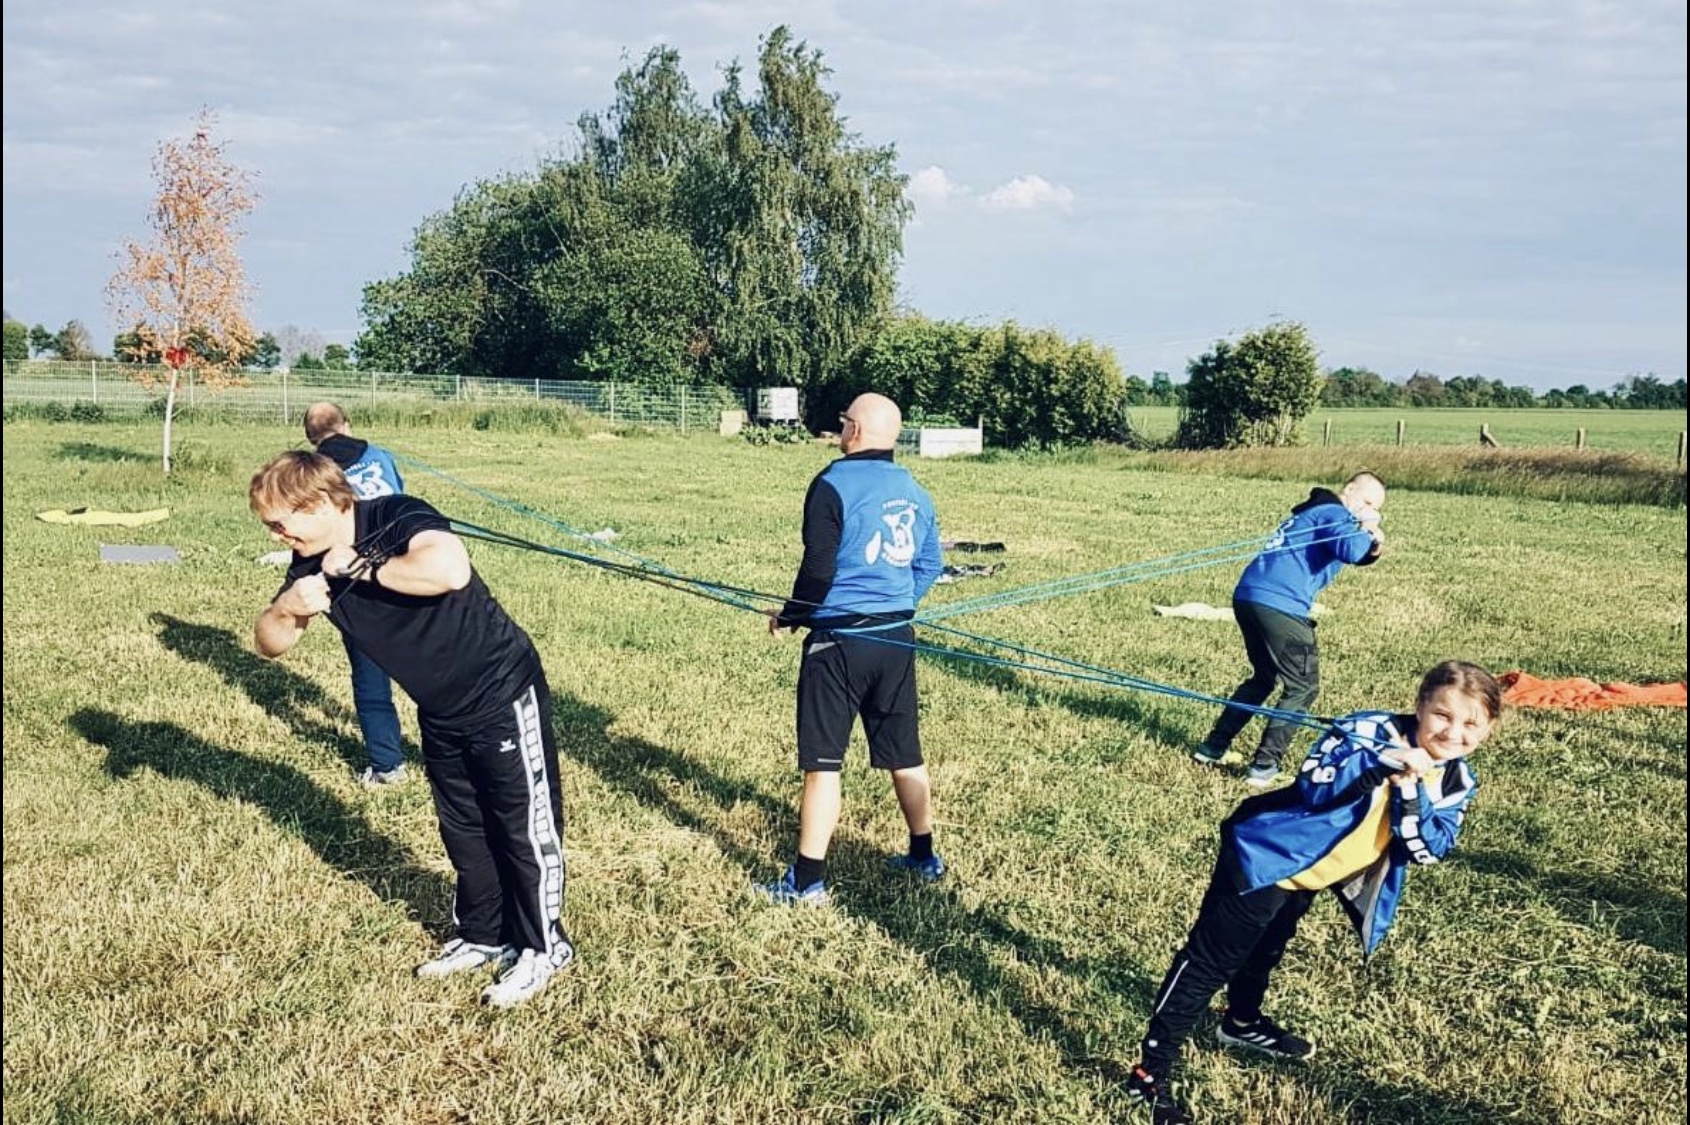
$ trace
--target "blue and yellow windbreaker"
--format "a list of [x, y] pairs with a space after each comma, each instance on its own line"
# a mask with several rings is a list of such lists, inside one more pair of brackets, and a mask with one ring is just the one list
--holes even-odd
[[1389, 805], [1390, 840], [1384, 850], [1366, 866], [1331, 883], [1356, 927], [1368, 955], [1382, 942], [1394, 918], [1410, 864], [1433, 864], [1452, 850], [1478, 781], [1464, 760], [1454, 760], [1420, 780], [1414, 797], [1406, 797], [1388, 780], [1400, 770], [1380, 760], [1395, 733], [1414, 745], [1415, 716], [1373, 711], [1340, 718], [1306, 757], [1292, 786], [1246, 800], [1222, 826], [1223, 836], [1232, 846], [1250, 891], [1296, 878], [1353, 838], [1363, 828], [1383, 786]]

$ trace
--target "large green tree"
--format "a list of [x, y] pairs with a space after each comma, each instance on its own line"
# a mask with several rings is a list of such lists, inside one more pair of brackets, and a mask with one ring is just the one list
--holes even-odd
[[4, 361], [9, 364], [19, 363], [30, 358], [29, 329], [22, 322], [7, 318], [4, 322]]
[[821, 55], [779, 27], [763, 41], [753, 90], [735, 64], [710, 109], [702, 105], [687, 82], [676, 51], [659, 47], [619, 77], [611, 107], [580, 118], [581, 150], [529, 173], [475, 184], [417, 229], [407, 273], [366, 286], [357, 356], [363, 367], [478, 375], [612, 378], [662, 384], [693, 382], [815, 384], [839, 372], [889, 309], [908, 208], [892, 148], [865, 146], [846, 130]]
[[1264, 445], [1286, 445], [1295, 441], [1297, 424], [1318, 404], [1324, 381], [1318, 363], [1318, 351], [1303, 324], [1284, 321], [1244, 334], [1235, 343], [1221, 339], [1212, 350], [1189, 363], [1184, 406], [1178, 434], [1179, 444], [1187, 448], [1223, 448]]

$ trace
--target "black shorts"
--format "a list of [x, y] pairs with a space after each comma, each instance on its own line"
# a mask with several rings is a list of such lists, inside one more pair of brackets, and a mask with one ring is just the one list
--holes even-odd
[[797, 692], [798, 767], [804, 772], [840, 771], [854, 720], [861, 714], [872, 767], [891, 771], [923, 765], [919, 739], [913, 642], [914, 629], [907, 625], [864, 636], [826, 631], [812, 631], [804, 642]]

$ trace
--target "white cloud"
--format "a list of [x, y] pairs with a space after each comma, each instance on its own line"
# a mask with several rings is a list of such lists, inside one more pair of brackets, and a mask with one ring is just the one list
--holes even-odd
[[1016, 210], [1029, 211], [1044, 208], [1053, 208], [1065, 211], [1071, 210], [1075, 200], [1075, 193], [1065, 185], [1051, 183], [1038, 174], [1019, 177], [995, 188], [982, 199], [983, 206], [993, 210]]
[[936, 165], [929, 165], [910, 176], [907, 193], [918, 209], [925, 207], [942, 207], [953, 199], [968, 194], [968, 189], [951, 178], [943, 168]]

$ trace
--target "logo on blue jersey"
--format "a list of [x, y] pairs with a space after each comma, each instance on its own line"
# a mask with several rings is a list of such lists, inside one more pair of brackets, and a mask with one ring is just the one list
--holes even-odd
[[908, 500], [900, 499], [886, 502], [881, 518], [887, 530], [877, 529], [865, 547], [865, 561], [872, 565], [882, 558], [891, 566], [902, 568], [911, 566], [916, 550], [914, 532], [918, 511], [914, 503]]

